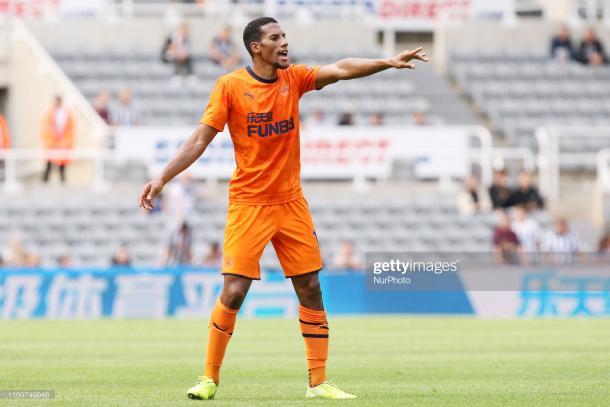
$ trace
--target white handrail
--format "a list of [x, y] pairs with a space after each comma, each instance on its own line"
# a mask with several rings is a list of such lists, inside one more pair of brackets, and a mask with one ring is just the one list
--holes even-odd
[[[0, 149], [0, 160], [5, 161], [4, 190], [10, 193], [16, 193], [21, 191], [17, 173], [17, 161], [44, 161], [54, 159], [82, 160], [94, 162], [92, 187], [94, 191], [105, 190], [106, 186], [104, 178], [104, 162], [116, 161], [120, 162], [129, 161], [148, 162], [149, 157], [126, 157], [115, 150], [95, 149]], [[478, 162], [481, 166], [482, 175], [481, 179], [484, 185], [488, 185], [491, 181], [492, 173], [492, 160], [493, 152], [491, 140], [491, 136], [485, 127], [475, 127], [470, 135], [480, 140], [480, 148], [470, 148], [469, 157], [471, 161]], [[355, 184], [358, 184], [359, 178], [358, 170], [353, 172]], [[439, 184], [448, 183], [448, 178], [440, 176]]]
[[596, 161], [597, 167], [597, 178], [598, 188], [602, 191], [610, 192], [610, 148], [606, 149], [603, 149], [598, 152]]
[[524, 147], [497, 147], [493, 149], [493, 159], [499, 158], [503, 160], [507, 159], [520, 160], [523, 162], [523, 168], [529, 171], [534, 171], [536, 168], [536, 163], [535, 156], [532, 150]]
[[544, 195], [552, 199], [557, 199], [558, 195], [558, 186], [554, 184], [552, 170], [556, 168], [559, 169], [554, 164], [553, 158], [554, 152], [551, 143], [551, 139], [548, 128], [540, 127], [535, 130], [535, 136], [537, 140], [539, 148], [537, 159], [537, 164], [539, 169], [540, 179], [540, 183], [539, 181], [541, 191]]
[[482, 185], [491, 185], [493, 174], [493, 155], [492, 157], [493, 148], [492, 135], [486, 127], [482, 126], [477, 126], [475, 129], [475, 135], [479, 140], [481, 144], [479, 157], [481, 169], [481, 181]]
[[537, 128], [535, 134], [538, 142], [539, 148], [537, 159], [541, 175], [541, 187], [543, 192], [551, 199], [558, 199], [560, 192], [560, 183], [561, 159], [576, 161], [584, 165], [593, 163], [595, 157], [596, 151], [569, 153], [562, 153], [560, 150], [560, 139], [576, 134], [586, 134], [587, 137], [596, 137], [608, 139], [610, 144], [610, 127], [606, 126], [590, 126], [570, 125], [568, 126], [546, 126]]
[[103, 163], [106, 161], [124, 161], [124, 158], [118, 157], [113, 151], [96, 149], [0, 149], [0, 160], [5, 161], [4, 190], [8, 193], [19, 193], [22, 189], [18, 180], [16, 164], [20, 160], [26, 161], [39, 160], [60, 160], [58, 159], [92, 161], [94, 164], [92, 189], [97, 192], [106, 190], [106, 183], [104, 177], [104, 168]]

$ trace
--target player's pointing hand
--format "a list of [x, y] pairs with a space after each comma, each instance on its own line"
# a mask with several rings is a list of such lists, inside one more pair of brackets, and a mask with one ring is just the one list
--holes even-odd
[[150, 210], [154, 208], [153, 201], [156, 196], [157, 197], [162, 190], [165, 184], [161, 179], [155, 178], [144, 186], [141, 192], [139, 200], [140, 206], [147, 210]]
[[425, 62], [429, 60], [425, 52], [422, 47], [420, 47], [414, 50], [406, 50], [400, 53], [391, 59], [391, 62], [394, 68], [401, 69], [407, 68], [408, 69], [415, 69], [415, 65], [409, 61], [415, 60], [419, 60]]

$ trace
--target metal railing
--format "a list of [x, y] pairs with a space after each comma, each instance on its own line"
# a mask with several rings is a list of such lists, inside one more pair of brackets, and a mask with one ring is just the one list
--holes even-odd
[[40, 161], [41, 163], [50, 160], [68, 160], [89, 161], [93, 163], [93, 173], [91, 187], [94, 192], [102, 192], [107, 190], [107, 185], [104, 175], [104, 164], [109, 161], [118, 161], [123, 159], [118, 157], [111, 151], [107, 151], [96, 149], [76, 149], [72, 150], [52, 149], [0, 149], [0, 161], [4, 161], [4, 183], [3, 188], [6, 193], [15, 194], [22, 191], [22, 186], [17, 169], [17, 163], [20, 161], [29, 162]]
[[560, 146], [560, 139], [571, 137], [582, 137], [583, 134], [590, 138], [594, 137], [607, 139], [610, 146], [610, 127], [604, 126], [579, 126], [547, 126], [537, 128], [535, 133], [539, 148], [537, 159], [537, 163], [540, 173], [541, 183], [540, 181], [541, 192], [551, 199], [558, 199], [560, 192], [560, 175], [562, 162], [569, 162], [573, 164], [579, 164], [583, 166], [591, 165], [595, 163], [597, 152], [590, 151], [562, 153]]
[[[4, 173], [3, 188], [6, 193], [18, 194], [22, 189], [23, 178], [18, 171], [18, 163], [43, 163], [49, 160], [54, 160], [86, 161], [92, 163], [92, 171], [90, 185], [93, 192], [105, 192], [108, 188], [108, 183], [106, 179], [105, 168], [107, 163], [137, 162], [146, 165], [150, 164], [151, 157], [140, 157], [132, 155], [127, 156], [116, 150], [91, 149], [50, 150], [40, 149], [6, 149], [0, 151], [0, 161], [4, 161]], [[481, 169], [481, 180], [484, 186], [491, 182], [492, 174], [492, 159], [494, 155], [491, 136], [485, 127], [472, 127], [470, 135], [471, 139], [477, 140], [478, 146], [469, 148], [466, 158], [469, 162], [480, 165]], [[216, 181], [224, 178], [211, 171], [204, 173], [202, 177], [209, 181]], [[451, 183], [450, 177], [441, 174], [437, 180], [441, 188]], [[352, 171], [352, 179], [356, 188], [363, 183], [358, 171]], [[507, 156], [507, 149], [499, 149], [497, 153]], [[323, 179], [323, 177], [312, 176], [307, 179]], [[231, 176], [232, 168], [227, 173], [227, 177]], [[42, 171], [41, 164], [38, 170]], [[514, 152], [508, 155], [514, 155]]]
[[610, 23], [610, 0], [571, 0], [571, 12], [573, 20], [584, 20], [588, 22], [594, 22], [600, 20]]
[[606, 192], [610, 192], [610, 148], [600, 150], [597, 154], [596, 160], [597, 172], [597, 184], [600, 191]]

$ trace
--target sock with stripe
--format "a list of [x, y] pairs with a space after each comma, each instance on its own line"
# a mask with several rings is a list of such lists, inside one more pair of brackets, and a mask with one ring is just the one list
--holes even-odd
[[218, 385], [219, 381], [219, 372], [225, 352], [233, 331], [239, 309], [231, 309], [222, 304], [219, 298], [213, 309], [210, 320], [209, 327], [208, 351], [207, 349], [204, 375], [212, 378]]
[[326, 363], [328, 352], [329, 330], [326, 318], [326, 314], [324, 310], [312, 310], [299, 305], [299, 318], [301, 331], [305, 342], [306, 351], [309, 373], [309, 386], [314, 387], [326, 380]]

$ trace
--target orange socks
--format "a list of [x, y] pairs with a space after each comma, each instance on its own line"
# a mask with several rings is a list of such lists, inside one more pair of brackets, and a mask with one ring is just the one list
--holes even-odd
[[218, 299], [212, 311], [209, 327], [208, 351], [206, 356], [205, 371], [204, 375], [212, 378], [218, 385], [219, 381], [219, 372], [225, 352], [233, 331], [239, 309], [230, 309], [221, 303], [220, 299]]
[[329, 330], [326, 318], [326, 314], [324, 310], [312, 310], [299, 305], [299, 320], [302, 334], [304, 338], [306, 350], [309, 372], [309, 384], [312, 388], [326, 380], [326, 363], [328, 351], [328, 346]]
[[[328, 344], [329, 330], [324, 310], [312, 310], [299, 305], [299, 318], [301, 330], [305, 343], [309, 372], [309, 384], [311, 388], [326, 380], [326, 363], [328, 351]], [[204, 375], [212, 378], [218, 385], [219, 381], [219, 372], [225, 352], [233, 331], [239, 309], [228, 309], [218, 298], [211, 315], [209, 329], [210, 327]]]

